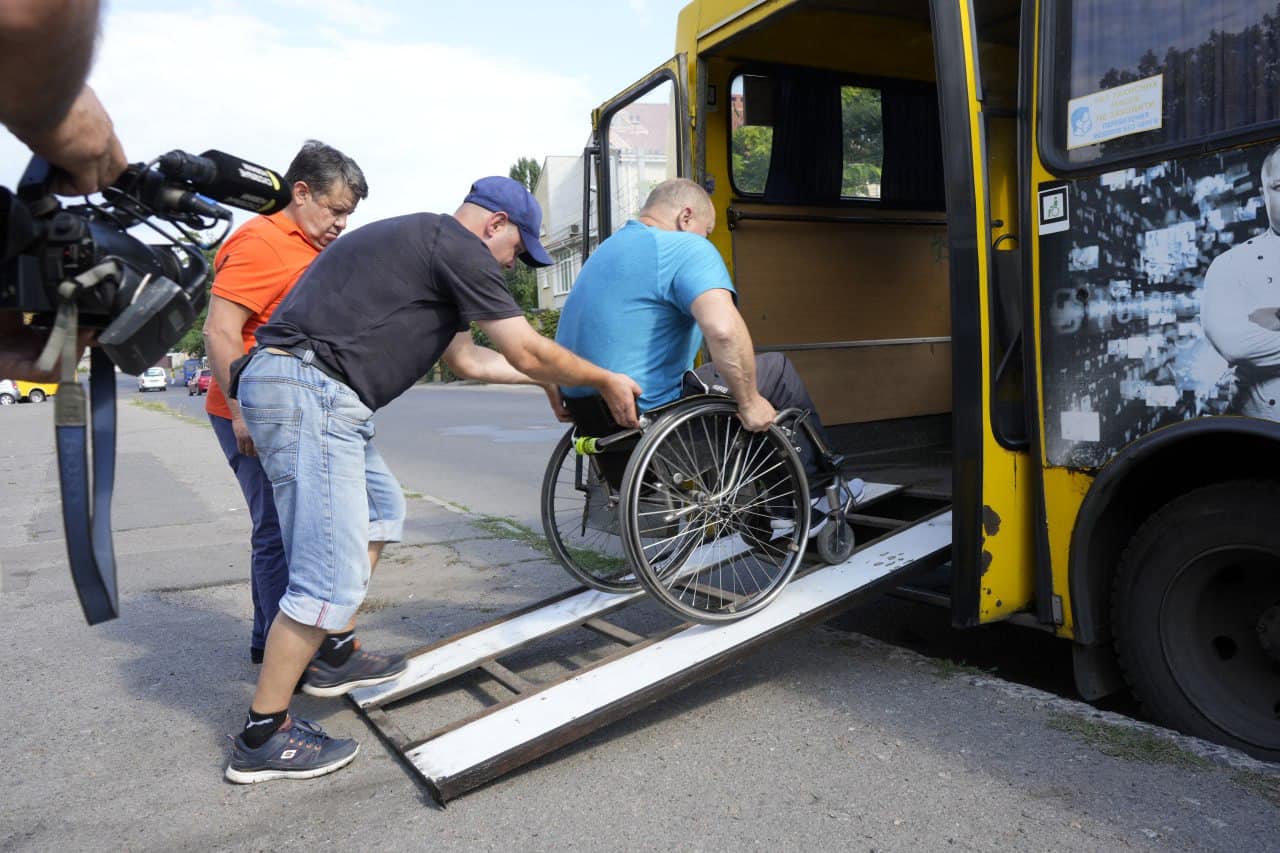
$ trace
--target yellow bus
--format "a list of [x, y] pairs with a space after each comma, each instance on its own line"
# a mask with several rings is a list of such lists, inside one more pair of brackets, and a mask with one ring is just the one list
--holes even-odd
[[717, 207], [713, 240], [729, 267], [756, 346], [789, 354], [863, 477], [949, 495], [954, 513], [953, 557], [947, 577], [913, 594], [945, 604], [961, 628], [1011, 620], [1051, 631], [1073, 644], [1077, 686], [1089, 700], [1130, 688], [1157, 722], [1277, 761], [1280, 753], [1280, 156], [1280, 2], [1255, 0], [695, 0], [679, 14], [675, 57], [596, 110], [584, 174], [583, 227], [567, 229], [582, 255], [632, 216], [653, 184], [670, 176], [687, 176], [707, 187]]

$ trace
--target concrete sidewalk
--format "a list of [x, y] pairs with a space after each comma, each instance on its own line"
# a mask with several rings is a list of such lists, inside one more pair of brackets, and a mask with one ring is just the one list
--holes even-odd
[[[1280, 850], [1280, 768], [1147, 727], [1117, 722], [1089, 708], [866, 640], [821, 629], [796, 632], [700, 683], [438, 810], [345, 701], [299, 697], [294, 711], [363, 744], [353, 765], [321, 780], [238, 787], [222, 781], [228, 741], [242, 720], [257, 670], [248, 663], [248, 521], [235, 483], [207, 426], [122, 402], [114, 522], [121, 587], [122, 618], [93, 628], [85, 625], [71, 586], [62, 539], [50, 405], [0, 409], [0, 611], [7, 641], [0, 657], [0, 713], [5, 741], [0, 798], [0, 850], [97, 849], [233, 849], [710, 850]], [[413, 498], [405, 543], [388, 549], [360, 623], [369, 648], [407, 650], [447, 636], [573, 585], [539, 550], [471, 517]], [[423, 732], [448, 720], [421, 720]]]

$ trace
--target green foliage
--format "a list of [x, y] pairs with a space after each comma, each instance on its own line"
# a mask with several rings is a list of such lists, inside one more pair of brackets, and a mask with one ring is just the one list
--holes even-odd
[[740, 192], [757, 194], [764, 193], [772, 150], [773, 128], [755, 125], [745, 125], [734, 130], [732, 136], [732, 168], [733, 182]]
[[883, 159], [883, 132], [880, 94], [879, 90], [844, 85], [841, 90], [843, 141], [843, 168], [841, 196], [847, 198], [865, 198], [873, 195], [871, 184], [880, 185]]
[[206, 355], [204, 338], [202, 332], [207, 314], [213, 275], [215, 250], [201, 250], [210, 269], [204, 285], [205, 295], [205, 306], [198, 315], [193, 324], [174, 347], [176, 351], [187, 353], [191, 357], [202, 358]]
[[526, 312], [537, 307], [537, 280], [536, 271], [522, 262], [517, 262], [514, 268], [504, 271], [504, 278], [517, 304]]
[[531, 158], [521, 157], [509, 170], [509, 177], [523, 184], [531, 193], [534, 189], [541, 174], [541, 167], [539, 163]]

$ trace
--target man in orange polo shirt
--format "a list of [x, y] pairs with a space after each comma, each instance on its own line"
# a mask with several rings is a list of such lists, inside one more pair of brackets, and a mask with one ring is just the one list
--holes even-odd
[[268, 216], [258, 216], [242, 225], [224, 244], [215, 258], [215, 279], [203, 333], [213, 377], [205, 407], [223, 451], [241, 487], [252, 517], [251, 584], [254, 614], [250, 651], [251, 661], [261, 663], [267, 633], [288, 583], [288, 566], [270, 483], [262, 468], [236, 402], [227, 399], [222, 389], [228, 385], [230, 364], [254, 346], [254, 332], [272, 313], [315, 257], [345, 229], [348, 217], [368, 192], [364, 175], [354, 160], [322, 142], [310, 140], [303, 145], [283, 177], [292, 188], [292, 201], [287, 208]]

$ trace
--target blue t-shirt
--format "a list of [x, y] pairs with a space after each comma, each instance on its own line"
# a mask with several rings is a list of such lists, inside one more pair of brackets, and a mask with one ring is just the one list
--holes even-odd
[[[603, 368], [630, 376], [643, 388], [638, 407], [644, 412], [679, 397], [682, 374], [691, 366], [703, 339], [690, 308], [696, 298], [711, 289], [735, 291], [722, 259], [710, 241], [694, 233], [662, 230], [632, 220], [601, 244], [584, 265], [563, 308], [556, 336], [557, 343]], [[578, 397], [596, 393], [592, 387], [566, 387], [565, 396]]]

